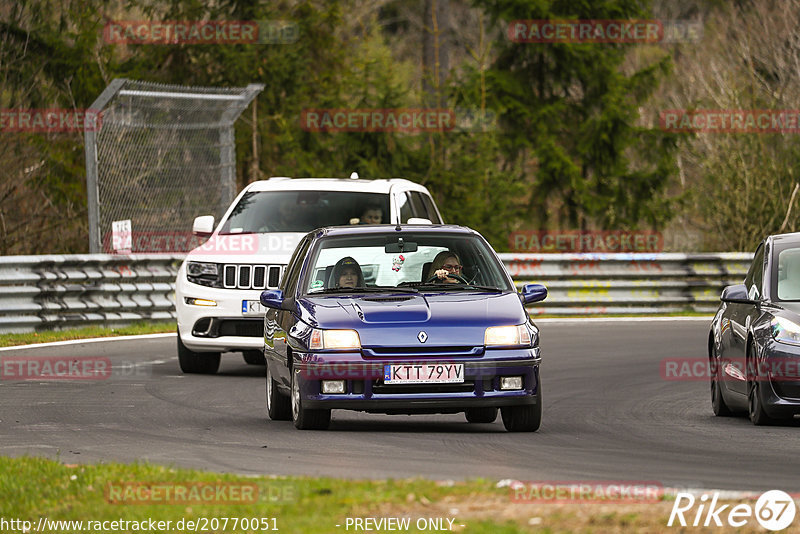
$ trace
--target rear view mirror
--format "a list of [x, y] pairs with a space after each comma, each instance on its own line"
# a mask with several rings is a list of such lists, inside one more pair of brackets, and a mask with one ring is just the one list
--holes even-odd
[[722, 302], [731, 303], [752, 304], [756, 304], [757, 301], [750, 299], [745, 284], [737, 284], [725, 287], [722, 292], [720, 299]]
[[396, 242], [388, 243], [385, 246], [385, 253], [406, 253], [413, 252], [417, 251], [418, 247], [417, 242], [405, 242], [401, 236]]
[[199, 237], [206, 237], [210, 236], [213, 232], [215, 219], [213, 215], [207, 215], [205, 216], [200, 216], [195, 218], [193, 225], [193, 234]]
[[522, 287], [521, 293], [521, 297], [524, 304], [528, 304], [544, 300], [547, 296], [548, 292], [545, 286], [540, 284], [527, 284]]

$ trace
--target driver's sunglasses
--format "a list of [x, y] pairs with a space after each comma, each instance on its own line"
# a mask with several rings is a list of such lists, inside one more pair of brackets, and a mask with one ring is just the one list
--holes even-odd
[[461, 271], [462, 267], [461, 265], [445, 264], [441, 267], [449, 271]]

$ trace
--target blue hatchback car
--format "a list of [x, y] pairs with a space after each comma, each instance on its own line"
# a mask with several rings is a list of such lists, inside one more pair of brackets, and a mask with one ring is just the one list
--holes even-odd
[[333, 408], [392, 414], [465, 413], [468, 422], [494, 423], [499, 408], [505, 428], [510, 431], [535, 431], [540, 427], [542, 408], [539, 331], [523, 308], [525, 304], [542, 300], [548, 295], [545, 286], [529, 283], [519, 293], [495, 252], [482, 236], [471, 229], [449, 225], [369, 225], [325, 228], [308, 233], [298, 245], [277, 289], [262, 292], [261, 302], [267, 309], [265, 320], [266, 391], [268, 413], [272, 420], [292, 420], [298, 429], [327, 429]]

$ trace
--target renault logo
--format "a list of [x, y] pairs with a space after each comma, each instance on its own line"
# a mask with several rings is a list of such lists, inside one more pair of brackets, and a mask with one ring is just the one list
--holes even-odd
[[417, 336], [418, 340], [422, 343], [425, 343], [428, 338], [428, 336], [425, 331], [420, 331]]

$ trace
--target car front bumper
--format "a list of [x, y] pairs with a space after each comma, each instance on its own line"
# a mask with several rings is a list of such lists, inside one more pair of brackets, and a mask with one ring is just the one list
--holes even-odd
[[[471, 408], [534, 405], [538, 402], [540, 383], [539, 368], [541, 363], [540, 348], [529, 349], [493, 350], [485, 351], [482, 356], [466, 358], [450, 358], [436, 357], [363, 359], [358, 353], [339, 355], [296, 355], [293, 363], [301, 394], [303, 407], [313, 409], [344, 409], [380, 413], [455, 413]], [[464, 382], [453, 384], [387, 384], [383, 382], [384, 364], [422, 363], [464, 363]], [[321, 380], [345, 380], [346, 394], [322, 394]], [[500, 378], [504, 376], [523, 376], [522, 390], [500, 390]]]

